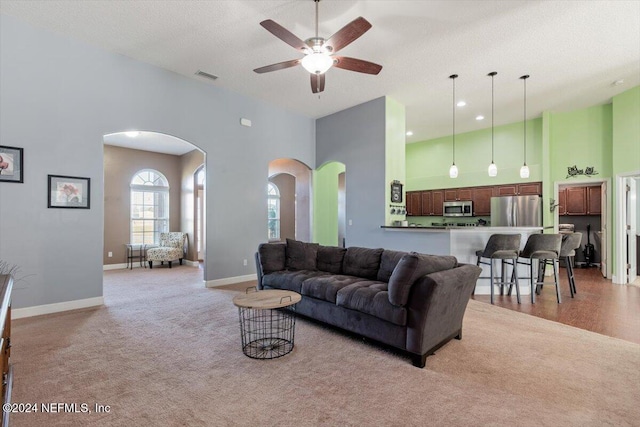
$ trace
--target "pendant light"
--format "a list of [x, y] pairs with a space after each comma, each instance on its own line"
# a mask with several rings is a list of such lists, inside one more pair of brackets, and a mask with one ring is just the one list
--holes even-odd
[[519, 78], [523, 80], [524, 86], [524, 115], [523, 119], [524, 131], [524, 163], [520, 170], [520, 177], [524, 179], [529, 178], [530, 174], [529, 168], [526, 162], [526, 118], [527, 120], [526, 111], [526, 79], [530, 77], [529, 75], [524, 75]]
[[492, 85], [492, 92], [491, 90], [492, 98], [492, 106], [491, 141], [491, 159], [492, 157], [491, 163], [488, 168], [488, 174], [491, 178], [497, 176], [497, 167], [494, 162], [494, 76], [497, 75], [497, 72], [492, 72], [487, 75], [491, 77]]
[[453, 160], [452, 164], [449, 170], [449, 174], [450, 178], [457, 178], [458, 174], [458, 169], [455, 163], [455, 111], [456, 107], [455, 88], [455, 80], [458, 76], [456, 73], [448, 77], [452, 79], [453, 87], [453, 127], [452, 140], [453, 144], [452, 148], [453, 148], [452, 154]]

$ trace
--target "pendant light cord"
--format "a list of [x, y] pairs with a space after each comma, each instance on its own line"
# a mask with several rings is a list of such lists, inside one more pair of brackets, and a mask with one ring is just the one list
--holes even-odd
[[498, 73], [496, 72], [492, 72], [487, 75], [491, 76], [492, 80], [492, 117], [491, 126], [492, 132], [491, 136], [492, 142], [492, 158], [491, 163], [494, 164], [494, 76]]
[[452, 123], [453, 133], [452, 137], [453, 143], [453, 165], [455, 165], [455, 112], [456, 104], [455, 99], [456, 101], [455, 94], [455, 79], [459, 76], [456, 74], [450, 76], [453, 82], [453, 94], [452, 105], [453, 115], [452, 113], [453, 121], [453, 125]]
[[527, 91], [526, 90], [526, 80], [529, 76], [530, 75], [525, 75], [520, 78], [524, 80], [524, 115], [523, 119], [524, 127], [524, 166], [526, 166], [527, 165], [526, 158], [527, 153], [526, 148], [526, 117], [527, 119], [526, 109], [527, 105], [526, 96]]

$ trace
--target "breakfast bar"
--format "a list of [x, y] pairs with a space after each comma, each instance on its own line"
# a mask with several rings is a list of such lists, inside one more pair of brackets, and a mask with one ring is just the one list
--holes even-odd
[[[521, 251], [530, 235], [542, 232], [543, 227], [494, 227], [488, 226], [478, 227], [444, 226], [381, 226], [385, 231], [397, 233], [420, 233], [424, 235], [424, 239], [420, 239], [421, 243], [419, 252], [426, 253], [447, 253], [456, 257], [460, 263], [475, 264], [477, 260], [476, 251], [484, 249], [489, 237], [493, 234], [521, 234]], [[530, 295], [530, 289], [528, 278], [529, 272], [526, 266], [520, 265], [518, 269], [520, 288], [523, 295]], [[475, 293], [483, 295], [490, 294], [489, 280], [480, 278], [478, 281]], [[490, 277], [489, 266], [480, 264], [483, 270], [481, 277]], [[442, 246], [448, 244], [448, 249]], [[510, 267], [507, 274], [510, 274]]]

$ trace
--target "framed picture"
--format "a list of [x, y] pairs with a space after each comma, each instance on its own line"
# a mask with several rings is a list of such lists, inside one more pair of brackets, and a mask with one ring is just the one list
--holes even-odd
[[391, 202], [394, 203], [402, 203], [403, 196], [402, 195], [402, 190], [403, 186], [399, 181], [395, 181], [391, 183]]
[[24, 174], [23, 167], [23, 148], [20, 148], [0, 145], [0, 182], [23, 183]]
[[90, 209], [90, 178], [52, 175], [48, 175], [48, 208], [69, 208]]

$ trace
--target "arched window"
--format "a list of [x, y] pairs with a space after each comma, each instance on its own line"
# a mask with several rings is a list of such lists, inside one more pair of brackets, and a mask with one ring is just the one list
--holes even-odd
[[268, 200], [268, 240], [280, 240], [280, 193], [278, 187], [269, 181], [267, 190]]
[[131, 243], [143, 244], [159, 244], [160, 232], [169, 232], [169, 187], [168, 182], [164, 175], [153, 169], [143, 169], [135, 174], [130, 185], [131, 196], [130, 200], [131, 208], [131, 224], [130, 228], [131, 238]]

